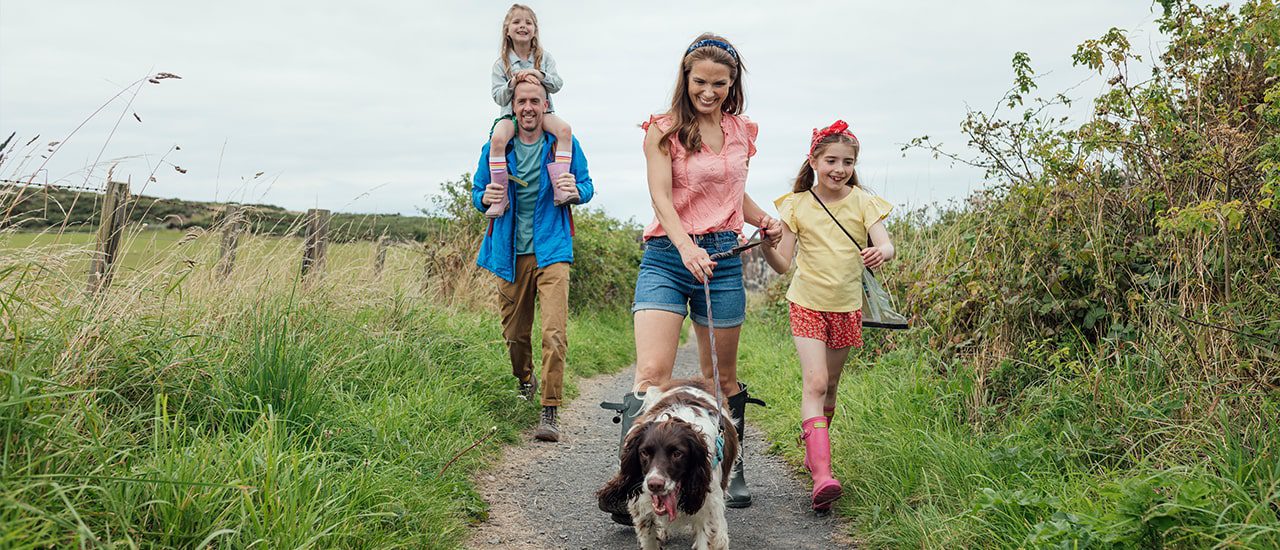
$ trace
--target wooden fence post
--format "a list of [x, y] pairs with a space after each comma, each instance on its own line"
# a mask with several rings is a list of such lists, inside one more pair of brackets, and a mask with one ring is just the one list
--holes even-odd
[[431, 287], [431, 282], [436, 270], [436, 265], [435, 250], [431, 245], [431, 238], [428, 236], [422, 244], [422, 249], [424, 257], [422, 287], [424, 293], [429, 291]]
[[374, 265], [374, 273], [375, 277], [380, 275], [383, 270], [388, 247], [390, 243], [390, 238], [384, 234], [378, 238], [377, 243]]
[[227, 204], [225, 209], [223, 223], [224, 223], [218, 272], [221, 279], [226, 279], [231, 274], [235, 262], [239, 236], [244, 222], [244, 211], [240, 205], [234, 204]]
[[307, 215], [306, 236], [301, 271], [301, 275], [305, 278], [313, 271], [320, 271], [323, 267], [327, 246], [328, 231], [330, 218], [330, 211], [322, 209], [309, 209]]
[[88, 281], [88, 293], [93, 294], [100, 293], [109, 286], [114, 272], [113, 267], [118, 255], [119, 246], [126, 223], [129, 198], [129, 184], [125, 182], [109, 182], [104, 194], [97, 237], [97, 244], [95, 252], [91, 260]]

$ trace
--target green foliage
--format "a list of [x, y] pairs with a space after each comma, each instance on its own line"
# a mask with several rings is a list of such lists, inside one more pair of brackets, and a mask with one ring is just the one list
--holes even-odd
[[[467, 480], [537, 418], [537, 407], [518, 398], [497, 321], [489, 314], [443, 309], [393, 289], [373, 300], [350, 303], [345, 294], [280, 294], [258, 302], [223, 302], [215, 298], [133, 303], [127, 310], [100, 310], [91, 302], [55, 308], [31, 305], [30, 285], [0, 287], [7, 337], [0, 346], [0, 546], [22, 548], [97, 546], [109, 547], [456, 548], [467, 538], [467, 523], [484, 516], [486, 507]], [[630, 322], [624, 309], [571, 318], [570, 358], [568, 383], [583, 375], [616, 370], [631, 361]], [[492, 433], [493, 437], [443, 469], [462, 450]], [[0, 280], [12, 284], [22, 273], [8, 268]]]
[[228, 382], [232, 407], [231, 412], [240, 415], [242, 424], [251, 424], [262, 416], [279, 418], [292, 430], [304, 431], [313, 427], [322, 403], [318, 396], [318, 380], [313, 380], [310, 375], [316, 360], [315, 354], [306, 343], [298, 341], [296, 333], [290, 331], [288, 318], [267, 310], [255, 321], [251, 330], [246, 363], [239, 369], [233, 370]]
[[[1021, 113], [971, 113], [962, 127], [980, 154], [972, 159], [948, 156], [986, 169], [994, 185], [930, 227], [902, 223], [895, 234], [903, 242], [905, 274], [897, 283], [911, 310], [939, 333], [934, 343], [981, 361], [1012, 386], [991, 396], [1006, 399], [1034, 378], [1009, 370], [1011, 364], [1045, 370], [1030, 341], [1068, 350], [1080, 362], [1124, 352], [1137, 344], [1196, 359], [1199, 367], [1180, 374], [1266, 389], [1280, 387], [1280, 368], [1255, 368], [1261, 358], [1275, 359], [1280, 335], [1271, 319], [1280, 308], [1275, 269], [1280, 221], [1274, 202], [1280, 120], [1273, 105], [1280, 90], [1280, 28], [1280, 9], [1271, 1], [1247, 1], [1238, 11], [1165, 1], [1166, 16], [1159, 21], [1170, 41], [1149, 79], [1131, 83], [1128, 65], [1138, 59], [1123, 31], [1114, 29], [1079, 46], [1073, 60], [1108, 78], [1110, 88], [1094, 102], [1094, 118], [1079, 124], [1053, 114], [1061, 99], [1035, 99], [1036, 107]], [[1005, 105], [1015, 108], [1035, 86], [1025, 53], [1014, 57], [1015, 84]], [[923, 137], [914, 144], [944, 155]], [[1206, 356], [1206, 344], [1220, 349]], [[1256, 338], [1223, 338], [1246, 333]]]
[[[0, 187], [0, 206], [8, 211], [8, 215], [0, 214], [0, 229], [13, 228], [23, 230], [96, 231], [101, 205], [101, 195], [97, 193], [60, 190], [53, 188], [33, 188], [4, 185]], [[402, 216], [398, 214], [367, 214], [333, 213], [330, 222], [330, 238], [337, 242], [375, 239], [383, 235], [402, 240], [423, 240], [441, 225], [441, 220], [429, 217]], [[213, 228], [223, 221], [226, 203], [219, 203], [166, 199], [140, 195], [134, 197], [128, 211], [128, 218], [132, 223], [176, 229]], [[289, 211], [277, 206], [261, 204], [242, 205], [251, 231], [258, 235], [303, 236], [305, 231], [305, 213]]]
[[[986, 170], [991, 185], [960, 207], [896, 218], [890, 229], [899, 258], [880, 274], [914, 319], [915, 330], [905, 334], [868, 331], [867, 345], [844, 375], [832, 431], [836, 473], [846, 487], [839, 511], [854, 519], [856, 536], [869, 547], [988, 548], [1279, 548], [1280, 539], [1280, 378], [1280, 222], [1275, 203], [1280, 167], [1280, 7], [1270, 0], [1207, 8], [1184, 0], [1164, 0], [1160, 25], [1168, 40], [1149, 77], [1131, 78], [1130, 67], [1138, 61], [1124, 32], [1115, 28], [1080, 45], [1072, 59], [1108, 81], [1085, 122], [1063, 116], [1064, 96], [1034, 97], [1035, 73], [1025, 53], [1013, 56], [1014, 85], [993, 113], [972, 112], [961, 125], [975, 151], [971, 157], [942, 150], [923, 136], [908, 146]], [[771, 407], [755, 413], [784, 455], [798, 461], [800, 450], [793, 443], [801, 381], [785, 328], [780, 293], [772, 290], [766, 307], [744, 325], [741, 372]]]
[[[574, 239], [574, 262], [571, 275], [570, 306], [576, 312], [624, 306], [630, 302], [642, 252], [639, 242], [640, 228], [631, 222], [625, 222], [610, 217], [601, 210], [580, 206], [572, 209], [575, 232]], [[474, 208], [471, 198], [472, 180], [470, 174], [463, 174], [459, 179], [442, 183], [440, 194], [432, 197], [433, 211], [423, 211], [449, 221], [440, 234], [442, 240], [465, 243], [457, 248], [470, 255], [469, 261], [474, 261], [475, 252], [479, 246], [479, 237], [487, 229], [487, 219]]]
[[[1021, 393], [1014, 406], [973, 423], [968, 410], [980, 385], [971, 366], [942, 358], [921, 332], [891, 337], [869, 331], [868, 348], [855, 351], [842, 379], [832, 426], [833, 469], [845, 488], [837, 510], [855, 521], [850, 533], [869, 548], [1198, 548], [1207, 547], [1272, 548], [1280, 546], [1280, 514], [1273, 508], [1280, 498], [1280, 412], [1274, 403], [1261, 412], [1271, 421], [1240, 430], [1224, 399], [1218, 414], [1184, 430], [1174, 430], [1192, 396], [1172, 392], [1170, 383], [1146, 377], [1145, 369], [1168, 370], [1166, 365], [1123, 364], [1095, 390], [1069, 373], [1073, 366], [1064, 363]], [[770, 407], [749, 410], [752, 420], [768, 432], [774, 448], [798, 466], [804, 453], [797, 441], [801, 377], [783, 317], [756, 309], [743, 328], [740, 367], [754, 394], [770, 402]], [[1070, 354], [1040, 343], [1034, 352], [1054, 362]]]
[[639, 242], [640, 228], [633, 223], [620, 221], [606, 215], [603, 211], [590, 208], [576, 208], [573, 214], [576, 226], [576, 234], [574, 238], [574, 260], [570, 293], [570, 304], [576, 311], [594, 307], [619, 307], [628, 305], [631, 301], [642, 253]]

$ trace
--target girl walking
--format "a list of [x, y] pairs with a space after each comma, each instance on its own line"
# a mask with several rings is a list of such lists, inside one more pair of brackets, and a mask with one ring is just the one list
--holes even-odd
[[811, 498], [814, 511], [827, 511], [840, 496], [843, 488], [831, 473], [831, 450], [828, 428], [834, 414], [837, 391], [842, 369], [852, 347], [862, 347], [861, 320], [863, 266], [873, 270], [892, 258], [895, 251], [883, 222], [891, 209], [891, 204], [861, 188], [855, 170], [860, 144], [842, 120], [825, 128], [813, 130], [809, 156], [802, 165], [791, 192], [775, 200], [783, 224], [781, 242], [775, 248], [762, 247], [768, 264], [779, 273], [786, 273], [795, 262], [796, 269], [786, 296], [790, 303], [790, 322], [803, 377], [801, 413], [806, 466], [810, 471], [814, 483]]
[[[504, 187], [503, 199], [489, 206], [485, 213], [488, 218], [500, 218], [509, 206], [509, 194], [505, 192], [509, 177], [506, 155], [507, 146], [515, 135], [514, 117], [511, 102], [515, 84], [522, 80], [543, 85], [549, 96], [561, 89], [563, 82], [556, 69], [555, 61], [549, 53], [542, 49], [536, 16], [529, 6], [514, 3], [506, 14], [502, 27], [502, 44], [499, 58], [493, 65], [491, 78], [493, 99], [502, 109], [491, 130], [491, 141], [489, 161], [490, 180]], [[555, 162], [547, 167], [550, 181], [554, 181], [569, 170], [572, 157], [572, 134], [570, 125], [554, 114], [554, 106], [548, 96], [546, 113], [543, 120], [543, 130], [556, 136]], [[563, 205], [570, 198], [557, 187], [554, 191], [553, 201], [556, 206]]]

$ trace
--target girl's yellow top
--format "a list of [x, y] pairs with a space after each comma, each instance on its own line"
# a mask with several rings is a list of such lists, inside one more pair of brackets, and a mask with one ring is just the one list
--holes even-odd
[[[796, 304], [816, 311], [847, 312], [860, 310], [862, 306], [862, 276], [863, 264], [858, 249], [832, 219], [809, 191], [798, 193], [788, 193], [774, 201], [781, 219], [797, 237], [795, 271], [786, 298]], [[853, 187], [848, 196], [836, 201], [824, 201], [827, 207], [849, 233], [865, 248], [868, 244], [868, 231], [871, 226], [887, 217], [892, 208], [891, 204], [859, 187]]]

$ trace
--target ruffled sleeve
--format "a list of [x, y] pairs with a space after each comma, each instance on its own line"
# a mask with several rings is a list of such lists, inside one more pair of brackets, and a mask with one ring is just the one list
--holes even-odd
[[892, 205], [884, 199], [868, 192], [861, 193], [861, 199], [864, 225], [868, 230], [875, 224], [885, 219], [892, 209]]
[[758, 124], [751, 120], [745, 116], [738, 115], [742, 123], [748, 148], [747, 152], [748, 158], [753, 157], [757, 150], [755, 144], [758, 134]]
[[798, 233], [798, 229], [795, 220], [795, 193], [788, 193], [777, 198], [773, 202], [779, 213], [779, 220], [783, 222], [794, 233]]
[[658, 129], [664, 132], [668, 131], [671, 127], [672, 124], [670, 116], [665, 114], [663, 115], [651, 115], [648, 121], [640, 123], [640, 128], [647, 133], [647, 132], [651, 125], [657, 125]]

